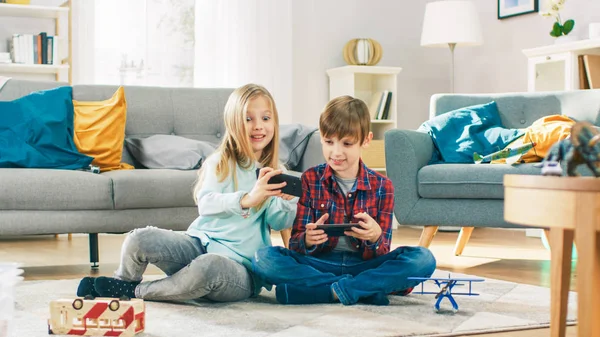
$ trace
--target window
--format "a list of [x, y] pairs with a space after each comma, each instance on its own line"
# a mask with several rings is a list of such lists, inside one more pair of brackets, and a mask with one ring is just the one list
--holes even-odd
[[[86, 20], [82, 18], [78, 21], [74, 20], [74, 29], [82, 32], [81, 40], [91, 40], [81, 44], [86, 48], [93, 49], [84, 54], [93, 55], [93, 61], [75, 60], [75, 67], [81, 64], [92, 68], [92, 71], [80, 69], [87, 74], [82, 78], [77, 78], [77, 83], [189, 87], [193, 86], [194, 38], [194, 13], [195, 0], [105, 0], [97, 1], [79, 0], [79, 7], [88, 6], [88, 17], [92, 12], [93, 20]], [[93, 21], [93, 28], [85, 27]]]

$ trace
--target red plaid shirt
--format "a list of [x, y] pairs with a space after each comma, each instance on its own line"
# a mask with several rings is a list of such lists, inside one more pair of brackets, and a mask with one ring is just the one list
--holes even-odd
[[315, 223], [324, 213], [329, 213], [328, 223], [340, 223], [357, 222], [353, 215], [362, 212], [366, 212], [378, 223], [382, 230], [380, 238], [374, 243], [354, 238], [350, 238], [352, 246], [361, 252], [364, 260], [368, 260], [385, 254], [390, 251], [394, 200], [394, 190], [391, 180], [368, 168], [361, 159], [356, 184], [345, 198], [333, 175], [333, 171], [329, 165], [321, 164], [306, 171], [302, 176], [302, 185], [303, 193], [298, 203], [296, 216], [289, 245], [290, 249], [303, 254], [317, 255], [331, 251], [338, 243], [338, 237], [329, 237], [328, 241], [307, 250], [305, 244], [305, 226], [310, 223]]

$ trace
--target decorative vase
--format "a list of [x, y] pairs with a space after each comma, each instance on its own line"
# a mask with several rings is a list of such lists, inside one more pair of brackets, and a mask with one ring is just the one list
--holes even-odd
[[343, 50], [343, 56], [345, 61], [350, 65], [374, 65], [378, 63], [382, 56], [382, 49], [380, 44], [376, 40], [365, 38], [361, 38], [357, 39], [353, 39], [346, 43]]
[[568, 35], [562, 35], [560, 36], [555, 38], [554, 44], [562, 44], [572, 42], [577, 40], [578, 39], [574, 36]]

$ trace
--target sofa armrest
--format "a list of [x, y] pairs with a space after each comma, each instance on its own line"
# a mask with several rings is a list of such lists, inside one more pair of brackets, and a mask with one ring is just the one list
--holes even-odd
[[322, 148], [320, 140], [320, 134], [317, 129], [310, 137], [309, 141], [301, 158], [297, 167], [293, 168], [294, 171], [303, 172], [310, 168], [325, 162], [323, 155]]
[[395, 191], [395, 201], [394, 212], [397, 219], [401, 223], [406, 219], [414, 206], [419, 199], [418, 188], [418, 171], [430, 161], [433, 151], [433, 143], [429, 134], [411, 130], [392, 129], [385, 133], [385, 148], [386, 170], [387, 176], [392, 180]]

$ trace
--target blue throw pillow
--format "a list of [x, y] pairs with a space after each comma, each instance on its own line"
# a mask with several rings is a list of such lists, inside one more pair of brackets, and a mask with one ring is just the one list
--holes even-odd
[[49, 90], [35, 92], [15, 100], [7, 102], [0, 102], [0, 168], [41, 168], [64, 169], [78, 169], [88, 167], [94, 158], [79, 153], [73, 141], [73, 120], [74, 112], [72, 100], [72, 87], [65, 86]]
[[503, 127], [501, 121], [496, 102], [492, 102], [485, 104], [470, 106], [445, 113], [427, 121], [418, 128], [429, 133], [438, 152], [434, 152], [430, 164], [439, 163], [473, 163], [473, 152], [485, 155], [503, 149], [511, 142], [524, 134], [524, 129], [508, 129]]

